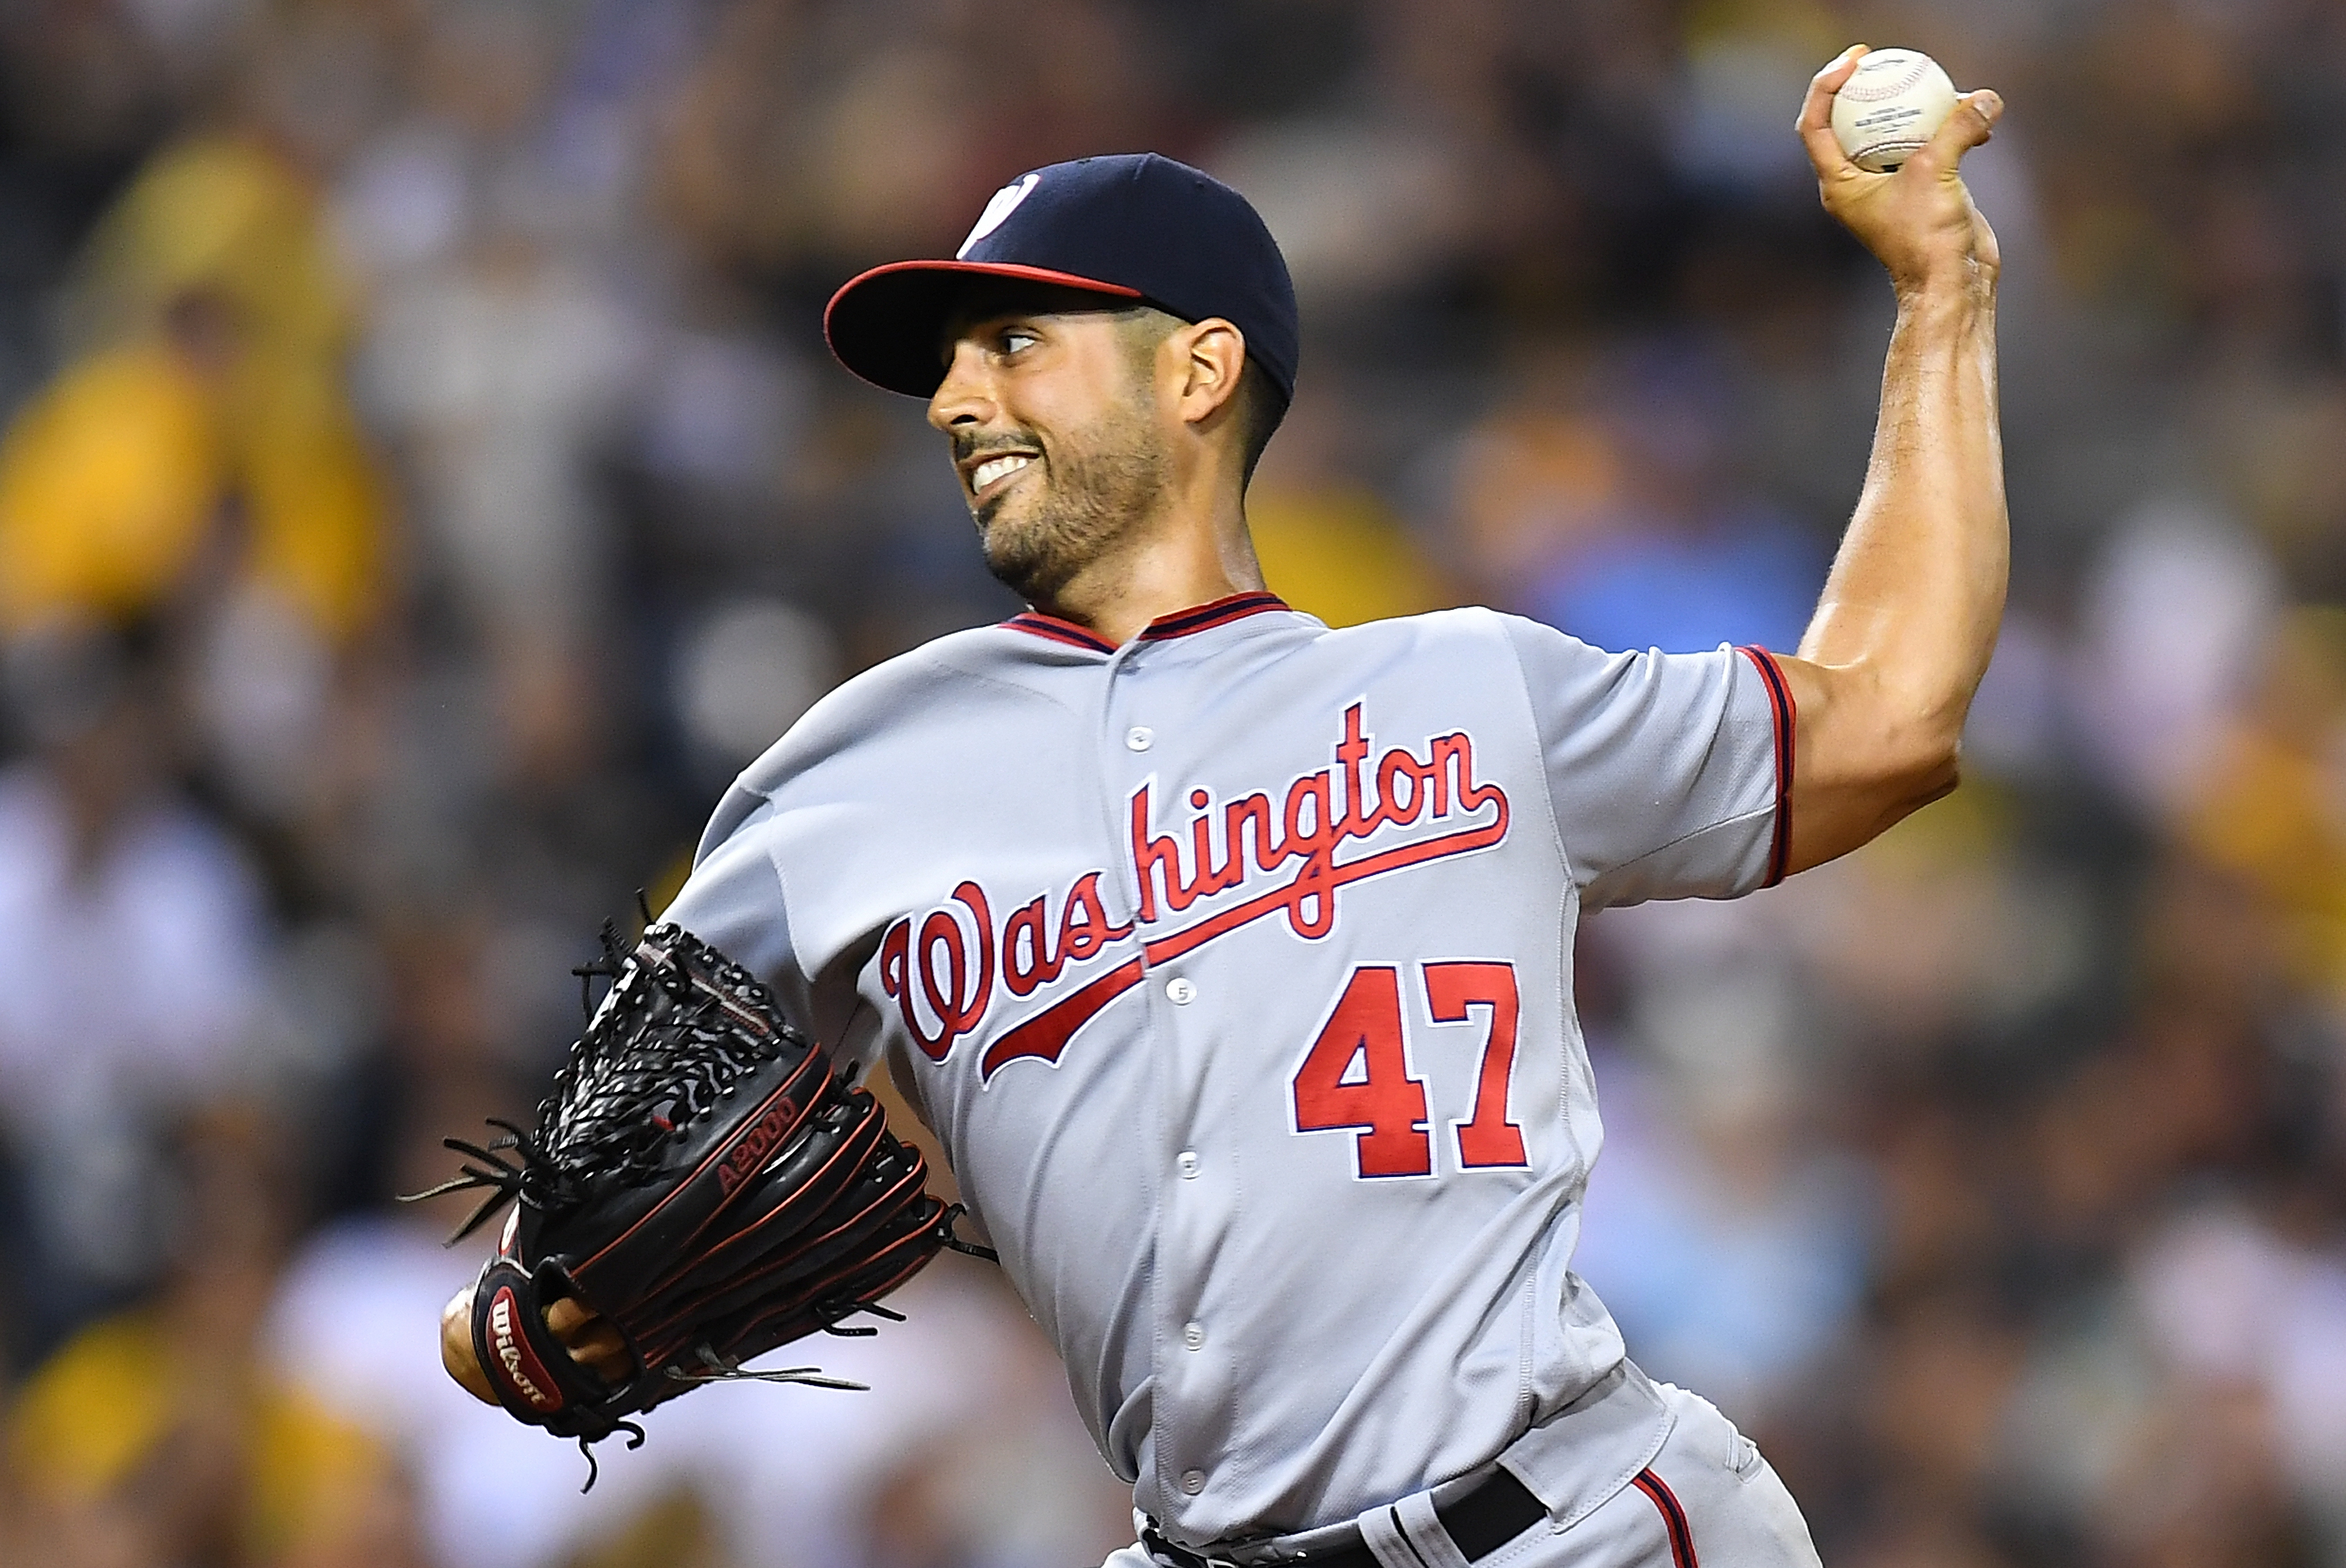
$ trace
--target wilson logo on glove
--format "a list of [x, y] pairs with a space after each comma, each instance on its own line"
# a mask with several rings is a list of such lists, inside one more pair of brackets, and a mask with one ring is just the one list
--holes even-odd
[[491, 1335], [495, 1356], [508, 1380], [536, 1410], [551, 1412], [561, 1408], [562, 1399], [547, 1390], [554, 1381], [542, 1364], [517, 1336], [514, 1323], [517, 1299], [512, 1288], [501, 1288], [495, 1292], [490, 1312]]

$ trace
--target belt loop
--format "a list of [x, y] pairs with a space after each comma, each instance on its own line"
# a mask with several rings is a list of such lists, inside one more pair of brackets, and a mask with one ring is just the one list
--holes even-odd
[[1391, 1507], [1396, 1524], [1424, 1568], [1471, 1568], [1470, 1562], [1440, 1520], [1431, 1492], [1421, 1492], [1403, 1498]]

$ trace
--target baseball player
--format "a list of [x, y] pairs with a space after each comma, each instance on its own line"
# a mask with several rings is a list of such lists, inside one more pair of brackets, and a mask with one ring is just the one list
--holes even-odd
[[[989, 567], [1033, 606], [1005, 624], [946, 636], [852, 680], [815, 708], [726, 794], [668, 918], [745, 963], [841, 1061], [885, 1065], [944, 1145], [972, 1212], [1066, 1364], [1077, 1405], [1110, 1466], [1133, 1483], [1139, 1541], [1108, 1568], [1304, 1563], [1318, 1568], [1814, 1563], [1799, 1510], [1755, 1448], [1705, 1400], [1644, 1376], [1571, 1258], [1602, 1126], [1571, 1000], [1573, 934], [1583, 910], [1654, 898], [1738, 896], [1850, 850], [1954, 784], [1957, 738], [2001, 615], [2007, 548], [1994, 385], [1996, 248], [1956, 168], [2001, 113], [1993, 93], [1970, 94], [1927, 149], [1893, 176], [1862, 173], [1838, 149], [1828, 114], [1857, 50], [1815, 77], [1798, 121], [1828, 206], [1887, 266], [1899, 298], [1872, 469], [1801, 653], [1607, 654], [1533, 623], [1475, 608], [1331, 630], [1268, 592], [1249, 541], [1243, 494], [1297, 376], [1298, 313], [1280, 251], [1245, 200], [1197, 171], [1155, 156], [1095, 158], [1029, 172], [994, 195], [954, 260], [897, 262], [853, 279], [830, 302], [829, 341], [850, 371], [927, 403], [960, 476]], [[590, 1364], [609, 1348], [570, 1303], [556, 1328]]]

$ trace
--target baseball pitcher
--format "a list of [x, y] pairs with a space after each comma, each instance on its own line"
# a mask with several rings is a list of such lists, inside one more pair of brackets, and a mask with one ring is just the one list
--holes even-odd
[[[1247, 533], [1246, 484], [1296, 384], [1298, 311], [1280, 250], [1243, 198], [1159, 156], [1098, 157], [1028, 172], [994, 196], [954, 258], [884, 265], [842, 288], [826, 317], [831, 348], [855, 374], [919, 398], [948, 445], [990, 569], [1032, 607], [1005, 624], [948, 636], [847, 682], [743, 775], [716, 809], [689, 880], [605, 1009], [677, 1018], [670, 1044], [744, 1028], [760, 1119], [725, 1143], [644, 1133], [627, 1157], [719, 1182], [666, 1236], [731, 1309], [801, 1333], [874, 1298], [954, 1235], [895, 1154], [866, 1188], [841, 1186], [810, 1235], [869, 1213], [881, 1262], [824, 1260], [786, 1311], [709, 1259], [708, 1218], [798, 1155], [801, 1117], [881, 1147], [848, 1080], [885, 1070], [943, 1142], [971, 1213], [1057, 1350], [1101, 1453], [1133, 1485], [1137, 1540], [1107, 1566], [1308, 1563], [1314, 1568], [1644, 1568], [1814, 1563], [1800, 1511], [1764, 1460], [1711, 1405], [1642, 1374], [1572, 1258], [1602, 1125], [1571, 998], [1574, 932], [1584, 911], [1653, 898], [1736, 897], [1849, 851], [1954, 785], [1959, 730], [1994, 644], [2007, 575], [1993, 335], [1998, 251], [1957, 170], [2002, 110], [1980, 91], [1896, 174], [1860, 171], [1828, 127], [1853, 50], [1814, 78], [1798, 121], [1827, 206], [1886, 266], [1899, 303], [1864, 490], [1800, 652], [1606, 653], [1540, 625], [1475, 608], [1331, 630], [1268, 590]], [[526, 1200], [487, 1288], [451, 1304], [450, 1368], [525, 1418], [666, 1369], [647, 1403], [788, 1334], [697, 1329], [690, 1305], [627, 1315], [530, 1260], [546, 1214], [592, 1184], [591, 1161], [545, 1166], [577, 1115], [505, 1139], [536, 1176], [484, 1176]], [[572, 1247], [581, 1269], [654, 1233], [660, 1207], [598, 1251]], [[692, 1112], [651, 1094], [631, 1125]]]

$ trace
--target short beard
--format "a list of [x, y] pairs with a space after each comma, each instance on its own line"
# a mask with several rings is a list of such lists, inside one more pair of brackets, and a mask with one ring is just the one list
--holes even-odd
[[1007, 494], [974, 508], [988, 572], [1032, 605], [1051, 602], [1080, 573], [1142, 527], [1162, 498], [1169, 482], [1171, 461], [1139, 408], [1118, 409], [1081, 434], [1091, 442], [1080, 452], [1063, 445], [1046, 458], [1045, 488], [1027, 514], [1013, 522], [997, 522]]

